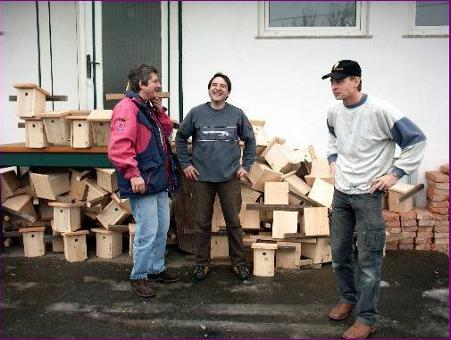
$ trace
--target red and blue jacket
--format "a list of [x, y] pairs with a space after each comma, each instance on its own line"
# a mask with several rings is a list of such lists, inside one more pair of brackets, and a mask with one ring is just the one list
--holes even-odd
[[173, 124], [167, 114], [165, 108], [159, 109], [143, 101], [136, 92], [128, 91], [125, 97], [114, 107], [110, 127], [110, 139], [108, 147], [108, 157], [117, 170], [118, 188], [122, 198], [142, 196], [142, 193], [133, 193], [130, 181], [132, 177], [142, 176], [146, 184], [146, 194], [153, 194], [163, 191], [175, 191], [178, 185], [178, 172], [175, 161], [171, 152], [168, 139], [172, 131]]

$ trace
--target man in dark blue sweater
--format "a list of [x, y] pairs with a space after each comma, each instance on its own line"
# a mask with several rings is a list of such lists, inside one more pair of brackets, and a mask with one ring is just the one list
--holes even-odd
[[[229, 250], [232, 262], [232, 268], [240, 279], [245, 280], [249, 277], [249, 271], [245, 264], [242, 237], [242, 230], [239, 218], [239, 214], [241, 207], [241, 195], [240, 178], [246, 175], [255, 160], [256, 144], [252, 126], [242, 110], [226, 102], [231, 90], [231, 81], [225, 74], [217, 73], [211, 79], [208, 84], [208, 91], [211, 101], [193, 108], [188, 114], [179, 127], [176, 138], [177, 155], [186, 177], [194, 182], [193, 191], [195, 210], [195, 222], [197, 249], [196, 265], [193, 277], [198, 280], [203, 280], [210, 270], [211, 230], [211, 224], [214, 200], [217, 192], [219, 197], [228, 233]], [[187, 139], [192, 136], [192, 157], [191, 161], [188, 152]], [[243, 160], [241, 165], [241, 154], [240, 141], [244, 142]]]

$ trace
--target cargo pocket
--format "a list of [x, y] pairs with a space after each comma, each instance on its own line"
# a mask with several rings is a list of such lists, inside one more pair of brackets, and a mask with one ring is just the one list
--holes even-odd
[[385, 245], [385, 229], [383, 224], [377, 223], [366, 223], [365, 226], [364, 243], [366, 250], [371, 251], [379, 251], [383, 249]]

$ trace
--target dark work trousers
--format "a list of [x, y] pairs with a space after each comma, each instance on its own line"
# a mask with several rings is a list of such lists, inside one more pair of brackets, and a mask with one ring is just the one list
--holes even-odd
[[[385, 240], [385, 225], [382, 213], [382, 192], [378, 191], [373, 194], [346, 194], [335, 189], [332, 206], [331, 232], [330, 236], [332, 255], [332, 266], [342, 303], [356, 304], [357, 315], [356, 320], [368, 325], [374, 325], [377, 320], [377, 305], [379, 296], [380, 278]], [[353, 240], [354, 228], [357, 234], [357, 254], [356, 268], [354, 268], [353, 253]]]
[[208, 182], [196, 181], [193, 186], [193, 190], [195, 213], [195, 227], [197, 250], [197, 255], [196, 260], [197, 264], [207, 264], [210, 262], [211, 240], [211, 225], [215, 195], [218, 194], [220, 201], [228, 234], [229, 251], [232, 262], [232, 265], [244, 264], [244, 249], [242, 239], [242, 228], [240, 222], [239, 215], [241, 207], [241, 187], [239, 178], [234, 177], [230, 180], [223, 182]]

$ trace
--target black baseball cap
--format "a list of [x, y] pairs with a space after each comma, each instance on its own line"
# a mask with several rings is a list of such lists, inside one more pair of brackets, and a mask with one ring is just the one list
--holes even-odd
[[330, 78], [334, 79], [339, 80], [343, 79], [349, 76], [357, 76], [361, 77], [361, 70], [360, 66], [356, 61], [348, 60], [341, 60], [332, 67], [331, 72], [323, 76], [322, 79]]

